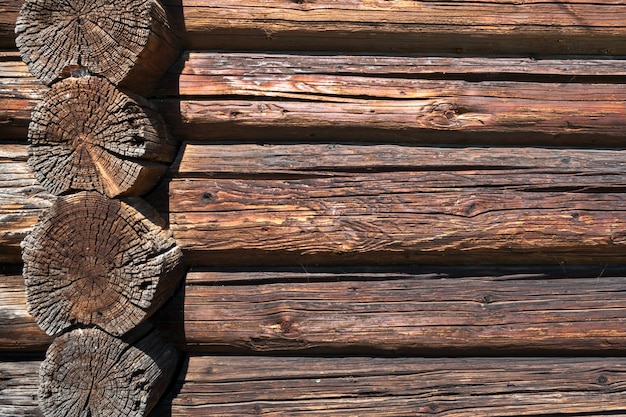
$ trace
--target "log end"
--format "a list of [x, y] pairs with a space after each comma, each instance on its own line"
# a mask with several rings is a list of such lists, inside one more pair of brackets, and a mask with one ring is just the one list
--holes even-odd
[[151, 219], [157, 214], [150, 215], [151, 208], [139, 199], [124, 201], [110, 199], [95, 192], [84, 192], [59, 198], [55, 204], [40, 217], [32, 232], [22, 241], [22, 252], [28, 309], [40, 327], [51, 336], [76, 326], [97, 326], [114, 335], [122, 335], [135, 327], [155, 312], [172, 294], [182, 275], [182, 253], [169, 233]]
[[154, 84], [179, 55], [179, 40], [164, 9], [157, 0], [123, 0], [86, 2], [82, 1], [26, 0], [21, 9], [15, 26], [16, 44], [24, 61], [33, 75], [40, 79], [44, 84], [49, 85], [78, 71], [101, 75], [115, 84], [123, 85], [143, 94], [149, 92]]
[[164, 123], [159, 115], [146, 100], [135, 94], [122, 92], [103, 78], [91, 76], [70, 78], [54, 85], [35, 108], [29, 130], [29, 163], [40, 183], [51, 193], [60, 195], [76, 191], [98, 191], [110, 197], [140, 195], [151, 189], [160, 179], [173, 159], [175, 151], [175, 142], [168, 133]]

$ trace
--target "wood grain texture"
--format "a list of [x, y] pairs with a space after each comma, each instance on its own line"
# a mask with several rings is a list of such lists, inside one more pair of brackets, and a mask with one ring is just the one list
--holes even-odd
[[[2, 51], [0, 55], [0, 143], [13, 140], [26, 141], [28, 127], [32, 111], [47, 89], [40, 82], [30, 75], [26, 66], [21, 60], [18, 53]], [[0, 11], [0, 16], [4, 15]]]
[[618, 352], [626, 346], [626, 298], [622, 289], [623, 272], [600, 265], [584, 270], [564, 264], [562, 268], [478, 270], [431, 267], [396, 269], [319, 268], [192, 271], [188, 274], [184, 293], [157, 315], [156, 321], [173, 336], [182, 349], [192, 352], [222, 351], [227, 352], [286, 352], [303, 351], [325, 354], [345, 353], [432, 355], [489, 355], [509, 352], [567, 354], [597, 352]]
[[38, 374], [41, 361], [37, 360], [18, 360], [8, 361], [4, 360], [0, 362], [0, 416], [5, 417], [44, 417], [37, 404]]
[[168, 20], [167, 13], [157, 0], [124, 0], [87, 2], [81, 1], [62, 2], [43, 0], [25, 0], [15, 24], [16, 44], [31, 73], [47, 85], [74, 74], [85, 72], [104, 77], [116, 85], [127, 87], [143, 94], [147, 93], [179, 54], [178, 39]]
[[626, 415], [622, 389], [624, 365], [622, 358], [509, 358], [487, 359], [473, 358], [457, 359], [387, 358], [355, 357], [349, 358], [299, 357], [223, 357], [190, 357], [185, 377], [180, 382], [180, 391], [157, 416], [187, 417], [212, 415], [229, 416], [255, 415], [290, 416], [386, 416], [429, 415], [466, 417], [473, 416], [529, 416]]
[[29, 148], [29, 165], [33, 170], [37, 179], [47, 190], [56, 195], [80, 191], [97, 191], [110, 197], [133, 196], [144, 194], [158, 183], [172, 161], [176, 147], [160, 116], [144, 98], [131, 92], [120, 90], [103, 78], [91, 76], [73, 77], [56, 83], [36, 106], [32, 114], [28, 132]]
[[[625, 71], [621, 60], [551, 60], [468, 58], [420, 58], [364, 55], [314, 56], [310, 55], [190, 53], [184, 57], [161, 82], [154, 101], [179, 140], [255, 140], [280, 139], [318, 141], [322, 140], [435, 142], [489, 144], [523, 144], [593, 146], [621, 146], [624, 138], [626, 91], [620, 77]], [[2, 136], [24, 140], [34, 103], [43, 93], [42, 86], [29, 77], [0, 77], [0, 102], [6, 105], [0, 119], [8, 128]], [[0, 70], [13, 75], [15, 66], [6, 63]]]
[[25, 145], [1, 144], [0, 149], [0, 263], [10, 263], [21, 262], [20, 243], [31, 230], [41, 213], [53, 204], [55, 197], [44, 190], [35, 179], [26, 162], [27, 154]]
[[612, 168], [623, 165], [623, 152], [619, 150], [589, 150], [522, 148], [433, 148], [392, 145], [361, 146], [341, 145], [188, 145], [184, 149], [178, 170], [184, 178], [175, 178], [170, 182], [168, 208], [171, 228], [175, 238], [192, 263], [211, 264], [229, 262], [302, 263], [405, 262], [434, 263], [467, 262], [478, 263], [537, 262], [620, 262], [623, 249], [623, 177]]
[[116, 336], [122, 335], [137, 326], [151, 315], [170, 297], [182, 274], [182, 254], [168, 231], [163, 229], [163, 221], [144, 201], [137, 199], [120, 200], [110, 199], [95, 192], [83, 192], [59, 198], [52, 207], [42, 214], [31, 232], [22, 243], [28, 309], [43, 330], [52, 336], [76, 326], [97, 326]]
[[[626, 416], [623, 400], [623, 358], [461, 358], [457, 359], [348, 357], [339, 359], [319, 357], [213, 356], [191, 356], [180, 376], [175, 392], [159, 404], [150, 415], [154, 417], [187, 417], [213, 415], [225, 416], [258, 415], [292, 416], [297, 415], [330, 416], [400, 416], [435, 413], [444, 416], [544, 416], [548, 413], [565, 416]], [[38, 361], [0, 362], [4, 385], [0, 392], [0, 415], [8, 417], [42, 417], [36, 403]]]
[[96, 328], [74, 330], [57, 337], [46, 352], [46, 357], [40, 368], [38, 394], [40, 407], [45, 417], [144, 417], [150, 412], [172, 380], [178, 363], [178, 354], [159, 332], [151, 331], [131, 340], [122, 340]]
[[187, 53], [162, 82], [159, 94], [172, 97], [159, 102], [159, 107], [180, 139], [238, 139], [243, 137], [255, 139], [336, 140], [338, 136], [345, 140], [374, 139], [487, 143], [510, 143], [573, 144], [593, 146], [618, 146], [623, 140], [625, 91], [618, 75], [625, 70], [621, 61], [551, 60], [413, 57], [364, 55], [244, 54]]
[[24, 285], [24, 280], [21, 274], [0, 274], [0, 351], [5, 352], [22, 352], [26, 351], [41, 352], [45, 350], [52, 340], [52, 338], [48, 336], [39, 328], [34, 319], [27, 311], [26, 306], [26, 297]]
[[0, 49], [10, 49], [15, 48], [15, 25], [19, 12], [24, 0], [2, 0], [0, 3]]
[[[625, 19], [624, 4], [618, 0], [587, 1], [589, 0], [503, 2], [493, 1], [396, 1], [392, 3], [380, 0], [364, 2], [343, 1], [290, 2], [277, 0], [265, 1], [262, 8], [254, 1], [222, 0], [218, 1], [196, 0], [165, 0], [164, 4], [184, 33], [184, 46], [189, 49], [292, 50], [330, 50], [400, 52], [476, 53], [565, 54], [624, 55]], [[22, 0], [3, 0], [0, 6], [0, 47], [11, 48], [14, 44], [13, 30]]]
[[380, 0], [361, 2], [351, 0], [333, 1], [265, 1], [261, 7], [255, 1], [222, 0], [209, 2], [205, 0], [167, 0], [163, 2], [185, 29], [184, 44], [189, 49], [297, 50], [399, 51], [461, 53], [578, 54], [623, 54], [626, 14], [623, 3], [616, 0], [593, 1], [527, 1], [523, 2], [473, 1], [389, 1]]

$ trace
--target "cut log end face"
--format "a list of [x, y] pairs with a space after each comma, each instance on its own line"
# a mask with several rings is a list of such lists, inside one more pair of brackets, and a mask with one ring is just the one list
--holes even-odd
[[56, 339], [49, 348], [40, 369], [39, 402], [43, 414], [48, 417], [90, 417], [145, 416], [150, 411], [169, 383], [174, 373], [177, 360], [176, 352], [159, 333], [153, 331], [133, 345], [95, 329], [85, 329], [70, 332]]
[[77, 325], [95, 325], [114, 335], [124, 334], [147, 318], [170, 296], [178, 282], [182, 255], [171, 236], [141, 212], [126, 202], [109, 199], [96, 192], [83, 192], [61, 198], [41, 217], [31, 233], [22, 243], [27, 300], [29, 311], [43, 330], [52, 335]]
[[173, 158], [174, 148], [163, 122], [147, 101], [138, 96], [128, 96], [103, 79], [98, 77], [69, 78], [54, 85], [34, 110], [29, 130], [29, 164], [33, 169], [38, 180], [47, 190], [56, 195], [85, 190], [99, 191], [111, 197], [140, 194], [146, 192], [156, 184]]
[[[152, 31], [153, 24], [167, 26], [163, 9], [156, 0], [128, 0], [98, 1], [76, 0], [67, 1], [49, 0], [25, 0], [16, 23], [16, 43], [32, 74], [48, 85], [70, 74], [72, 66], [84, 68], [91, 73], [103, 76], [118, 85], [138, 64], [141, 55], [147, 47], [150, 37], [158, 36]], [[153, 22], [160, 18], [162, 22]]]

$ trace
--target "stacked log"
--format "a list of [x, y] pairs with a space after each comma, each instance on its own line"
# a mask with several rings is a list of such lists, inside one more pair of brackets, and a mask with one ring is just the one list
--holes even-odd
[[150, 412], [171, 381], [178, 362], [177, 353], [158, 331], [144, 322], [172, 295], [182, 272], [182, 254], [159, 215], [139, 197], [154, 187], [174, 157], [175, 145], [158, 114], [146, 100], [135, 92], [119, 90], [120, 86], [147, 93], [178, 53], [176, 38], [165, 11], [157, 1], [122, 1], [97, 3], [27, 0], [22, 6], [16, 25], [16, 44], [31, 73], [44, 84], [50, 86], [34, 109], [28, 131], [28, 164], [43, 187], [57, 197], [52, 206], [41, 215], [30, 234], [22, 242], [27, 309], [42, 330], [55, 337], [40, 368], [39, 406], [45, 416], [145, 416]]
[[[85, 415], [100, 413], [102, 378], [130, 400], [107, 403], [109, 409], [132, 415], [153, 405], [167, 379], [147, 380], [159, 363], [173, 364], [146, 321], [158, 327], [179, 350], [190, 353], [169, 393], [153, 410], [151, 416], [329, 415], [398, 416], [429, 414], [465, 416], [626, 415], [623, 398], [626, 301], [624, 294], [624, 143], [625, 7], [621, 0], [473, 1], [328, 1], [166, 0], [166, 6], [184, 29], [183, 44], [188, 50], [157, 84], [148, 100], [75, 63], [63, 66], [49, 87], [28, 73], [14, 51], [0, 54], [0, 231], [0, 360], [0, 408], [0, 415], [39, 417], [38, 394], [47, 414], [60, 398]], [[77, 85], [74, 104], [99, 109], [89, 98], [101, 91], [123, 103], [110, 131], [117, 144], [103, 143], [89, 117], [82, 123], [37, 103], [53, 91], [64, 91], [49, 103], [62, 103], [70, 83]], [[5, 264], [19, 262], [19, 241], [30, 231], [26, 243], [66, 258], [52, 260], [26, 249], [28, 280], [42, 295], [52, 290], [71, 311], [64, 316], [50, 300], [37, 310], [26, 305], [25, 278]], [[160, 304], [175, 284], [161, 280], [170, 258], [165, 226], [139, 196], [161, 214], [176, 243], [193, 266], [175, 296], [161, 308], [151, 308], [150, 299]], [[91, 258], [84, 247], [56, 244], [49, 236], [83, 228], [57, 214], [73, 212], [78, 200], [90, 233], [103, 237]], [[120, 254], [113, 231], [133, 225], [131, 235], [147, 237], [153, 244], [138, 248], [137, 264]], [[163, 137], [155, 108], [183, 146], [169, 172], [171, 146], [142, 148], [141, 138]], [[127, 271], [136, 272], [126, 293], [130, 312], [115, 322], [119, 306], [111, 301]], [[65, 394], [57, 387], [79, 375], [94, 375], [98, 383]], [[46, 269], [62, 278], [88, 268], [111, 284], [91, 276], [51, 283], [40, 279]], [[0, 38], [11, 48], [13, 39], [3, 38], [3, 22], [21, 0], [7, 0], [0, 8]], [[124, 369], [93, 368], [92, 363], [121, 363], [126, 353], [141, 365]], [[146, 270], [140, 263], [163, 258], [166, 263]], [[118, 359], [110, 360], [97, 346], [107, 345]], [[53, 337], [42, 330], [53, 316], [64, 322], [49, 324]], [[76, 176], [82, 171], [93, 180], [90, 188]], [[31, 120], [33, 129], [30, 150], [24, 143]], [[50, 347], [44, 367], [36, 354]], [[29, 166], [47, 168], [47, 174], [32, 173]], [[36, 385], [38, 368], [45, 378]]]

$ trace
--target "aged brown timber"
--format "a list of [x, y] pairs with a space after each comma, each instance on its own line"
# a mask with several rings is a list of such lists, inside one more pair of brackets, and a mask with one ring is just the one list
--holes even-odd
[[105, 79], [99, 77], [87, 76], [62, 80], [52, 87], [34, 109], [28, 134], [29, 144], [29, 163], [37, 179], [47, 190], [56, 195], [79, 191], [97, 191], [111, 197], [140, 195], [151, 189], [162, 177], [174, 156], [175, 146], [160, 116], [144, 98], [135, 94], [119, 90]]
[[0, 351], [6, 352], [9, 351], [17, 352], [32, 351], [40, 352], [45, 350], [52, 340], [52, 338], [46, 335], [37, 325], [35, 321], [26, 309], [26, 297], [24, 289], [24, 280], [22, 276], [17, 274], [12, 275], [0, 274]]
[[585, 150], [537, 148], [438, 148], [391, 145], [188, 145], [184, 149], [178, 171], [180, 175], [169, 183], [169, 203], [170, 226], [178, 243], [194, 263], [215, 265], [224, 262], [306, 263], [383, 262], [531, 262], [622, 262], [625, 224], [623, 212], [624, 179], [619, 171], [624, 163], [624, 152], [619, 150]]
[[158, 94], [172, 97], [159, 103], [161, 110], [180, 139], [251, 139], [337, 140], [339, 135], [344, 140], [382, 139], [462, 142], [470, 140], [474, 143], [570, 143], [600, 146], [618, 146], [623, 140], [626, 91], [618, 75], [624, 72], [624, 65], [620, 60], [609, 64], [605, 61], [557, 60], [539, 61], [509, 59], [384, 57], [339, 55], [231, 54], [189, 53], [177, 64], [163, 81]]
[[50, 417], [84, 416], [101, 417], [144, 417], [154, 407], [174, 376], [178, 360], [176, 351], [167, 342], [160, 333], [154, 331], [126, 340], [116, 338], [99, 329], [77, 329], [56, 338], [49, 348], [40, 369], [40, 382], [38, 391], [39, 405], [45, 416]]
[[14, 360], [10, 361], [6, 360], [0, 361], [0, 377], [2, 382], [0, 386], [0, 414], [4, 417], [43, 417], [37, 403], [38, 372], [41, 361], [37, 360]]
[[460, 53], [583, 54], [624, 54], [626, 34], [626, 9], [620, 0], [586, 1], [528, 1], [515, 3], [492, 1], [477, 2], [461, 1], [393, 1], [378, 0], [363, 2], [350, 0], [292, 1], [268, 0], [260, 7], [258, 2], [250, 0], [165, 0], [164, 3], [185, 29], [185, 47], [190, 49], [303, 50], [330, 50], [407, 51]]
[[215, 415], [225, 416], [260, 415], [285, 416], [385, 416], [432, 415], [461, 417], [496, 416], [594, 415], [626, 415], [622, 387], [624, 364], [621, 358], [516, 358], [476, 359], [363, 358], [267, 357], [190, 357], [187, 374], [181, 377], [179, 394], [156, 416], [189, 417]]
[[[0, 52], [0, 143], [10, 140], [17, 140], [26, 141], [27, 131], [33, 109], [47, 88], [32, 76], [17, 54], [13, 52]], [[2, 15], [0, 11], [0, 20]]]
[[97, 1], [93, 2], [44, 0], [25, 0], [15, 24], [16, 44], [31, 73], [47, 85], [77, 73], [85, 72], [105, 77], [113, 83], [143, 93], [147, 93], [179, 54], [178, 39], [168, 21], [167, 13], [157, 0]]
[[[619, 83], [625, 71], [621, 60], [541, 60], [470, 58], [429, 58], [354, 56], [347, 55], [316, 57], [306, 55], [252, 54], [224, 54], [190, 53], [181, 60], [161, 83], [157, 95], [170, 98], [153, 99], [179, 140], [225, 139], [244, 140], [288, 139], [293, 140], [340, 140], [359, 141], [372, 140], [491, 143], [593, 146], [622, 146], [624, 139], [626, 86]], [[1, 134], [3, 139], [24, 139], [35, 99], [41, 97], [44, 91], [38, 81], [21, 77], [0, 78], [0, 104], [4, 104], [4, 112], [0, 109], [0, 123], [8, 128]], [[14, 64], [5, 63], [6, 72], [14, 75]], [[493, 72], [504, 78], [494, 81]]]
[[36, 181], [32, 172], [26, 164], [26, 145], [0, 144], [0, 263], [10, 263], [20, 262], [20, 242], [29, 232], [41, 213], [53, 203], [54, 197], [43, 189]]
[[[164, 4], [184, 31], [184, 46], [189, 49], [292, 50], [334, 50], [402, 52], [484, 53], [625, 55], [626, 13], [623, 2], [618, 0], [585, 1], [587, 0], [503, 2], [491, 1], [478, 2], [458, 1], [377, 1], [357, 2], [351, 0], [307, 2], [265, 1], [262, 6], [251, 0], [223, 0], [219, 1], [197, 0], [165, 0]], [[0, 45], [4, 48], [13, 47], [13, 29], [21, 1], [3, 0], [0, 10]]]
[[580, 352], [619, 351], [626, 346], [626, 298], [621, 288], [622, 277], [613, 277], [604, 264], [582, 272], [565, 264], [563, 268], [545, 267], [538, 271], [509, 270], [475, 271], [469, 268], [454, 271], [434, 267], [411, 270], [351, 269], [321, 271], [317, 268], [245, 271], [193, 271], [188, 274], [184, 293], [158, 315], [158, 323], [186, 344], [180, 347], [188, 351], [258, 352], [312, 350], [319, 353], [382, 352], [400, 354], [440, 354], [444, 353], [485, 354], [508, 352]]
[[181, 252], [167, 231], [162, 229], [163, 223], [147, 204], [140, 199], [116, 200], [107, 198], [96, 192], [84, 192], [59, 198], [39, 219], [31, 232], [22, 243], [28, 309], [46, 333], [54, 335], [74, 325], [96, 325], [114, 335], [121, 335], [138, 325], [160, 307], [171, 294], [181, 275]]
[[[325, 269], [305, 267], [273, 269], [192, 271], [188, 274], [185, 289], [151, 320], [163, 329], [180, 350], [191, 352], [282, 352], [287, 350], [330, 354], [337, 353], [454, 354], [550, 353], [585, 354], [621, 352], [626, 345], [626, 298], [622, 290], [624, 278], [623, 269], [604, 265], [583, 268], [565, 264], [532, 268], [446, 268], [440, 267], [400, 268], [341, 268]], [[0, 307], [0, 328], [7, 338], [0, 338], [0, 351], [42, 351], [52, 340], [37, 328], [23, 301], [24, 283], [18, 276], [3, 276], [6, 304]]]
[[[265, 414], [280, 416], [350, 416], [361, 415], [390, 417], [423, 414], [464, 417], [483, 416], [545, 416], [547, 412], [564, 416], [626, 416], [623, 400], [624, 358], [482, 358], [448, 359], [424, 358], [380, 358], [362, 357], [342, 358], [239, 356], [191, 356], [188, 361], [175, 389], [176, 394], [170, 395], [156, 407], [151, 417], [235, 416]], [[36, 402], [37, 361], [0, 362], [0, 371], [4, 377], [5, 389], [0, 391], [0, 408], [12, 417], [38, 417], [42, 416]]]

